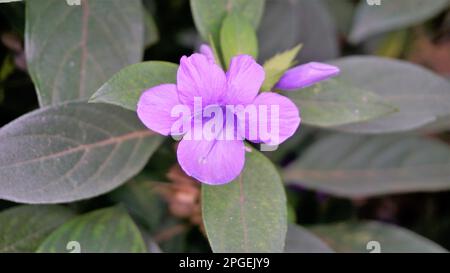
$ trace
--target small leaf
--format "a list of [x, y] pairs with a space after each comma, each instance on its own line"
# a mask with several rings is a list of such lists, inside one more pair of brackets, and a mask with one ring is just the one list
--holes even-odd
[[374, 250], [371, 246], [374, 243], [379, 245], [381, 253], [442, 253], [448, 251], [433, 242], [421, 236], [410, 231], [397, 226], [376, 222], [343, 222], [335, 224], [314, 226], [310, 229], [324, 240], [337, 252], [368, 253]]
[[397, 108], [398, 112], [367, 122], [360, 122], [353, 124], [345, 125], [339, 128], [345, 131], [357, 133], [389, 133], [416, 129], [434, 121], [438, 118], [450, 114], [450, 83], [443, 78], [436, 75], [428, 70], [413, 64], [402, 61], [376, 57], [360, 56], [342, 58], [330, 63], [337, 66], [341, 69], [340, 79], [354, 87], [372, 92], [383, 98], [383, 100]]
[[26, 1], [26, 26], [25, 33], [26, 55], [29, 71], [37, 90], [40, 105], [44, 106], [72, 100], [88, 99], [99, 86], [123, 67], [137, 62], [143, 57], [144, 35], [143, 7], [140, 0], [128, 0], [125, 6], [121, 0], [99, 1], [80, 0], [81, 5], [68, 5], [66, 1], [56, 0], [49, 0], [44, 4], [40, 1]]
[[408, 192], [450, 190], [450, 146], [434, 140], [412, 136], [365, 136], [341, 134], [336, 134], [331, 136], [321, 139], [302, 152], [302, 156], [296, 161], [289, 165], [283, 173], [285, 180], [289, 183], [295, 183], [311, 189], [317, 190], [344, 197], [364, 197]]
[[291, 224], [288, 227], [286, 238], [285, 253], [330, 253], [335, 252], [331, 248], [326, 245], [320, 238], [306, 229], [297, 225]]
[[117, 105], [135, 112], [139, 98], [142, 92], [157, 85], [167, 83], [176, 83], [176, 76], [178, 65], [167, 62], [153, 61], [149, 61], [128, 66], [121, 70], [99, 88], [90, 99], [89, 102], [97, 102]]
[[450, 6], [448, 0], [435, 0], [431, 1], [415, 0], [388, 0], [390, 1], [385, 1], [378, 7], [368, 5], [365, 1], [361, 1], [356, 12], [354, 25], [349, 38], [351, 42], [358, 43], [371, 36], [385, 32], [397, 30], [418, 24], [435, 16]]
[[396, 111], [395, 107], [387, 103], [380, 97], [370, 92], [350, 86], [342, 81], [332, 79], [301, 90], [288, 92], [284, 92], [285, 95], [292, 99], [301, 111], [302, 121], [306, 124], [324, 127], [330, 127], [357, 122], [366, 121], [387, 115]]
[[159, 38], [159, 33], [154, 19], [153, 16], [149, 10], [144, 8], [143, 10], [144, 14], [144, 22], [145, 26], [144, 41], [145, 47], [149, 47], [158, 42]]
[[272, 89], [272, 88], [279, 80], [284, 73], [286, 71], [295, 64], [295, 59], [302, 46], [301, 44], [291, 49], [278, 54], [274, 56], [268, 60], [264, 63], [265, 76], [265, 80], [262, 87], [262, 91], [268, 91]]
[[1, 66], [0, 67], [0, 83], [1, 83], [7, 79], [14, 71], [15, 67], [13, 59], [11, 55], [7, 55], [9, 56], [6, 56]]
[[265, 0], [213, 0], [215, 1], [207, 0], [190, 0], [191, 9], [196, 27], [204, 40], [208, 41], [210, 34], [216, 45], [219, 45], [220, 30], [222, 25], [222, 23], [227, 14], [237, 12], [244, 18], [251, 23], [255, 30], [258, 26], [264, 9]]
[[79, 243], [81, 253], [108, 253], [139, 252], [141, 253], [146, 252], [146, 247], [143, 239], [138, 229], [126, 211], [120, 207], [112, 207], [94, 211], [77, 217], [66, 223], [54, 231], [40, 246], [37, 252], [65, 253], [70, 251], [67, 247], [69, 242], [74, 242]]
[[151, 155], [163, 139], [144, 127], [133, 112], [114, 106], [102, 104], [91, 104], [80, 102], [74, 102], [61, 105], [44, 108], [32, 112], [23, 116], [0, 129], [0, 198], [17, 202], [32, 203], [54, 203], [69, 202], [95, 196], [107, 192], [120, 185], [139, 172], [144, 166]]
[[14, 72], [15, 65], [14, 67], [13, 58], [9, 55], [7, 56], [6, 56], [3, 62], [0, 67], [0, 104], [3, 102], [4, 98], [4, 92], [5, 92], [4, 88], [4, 84], [5, 80]]
[[34, 252], [45, 238], [56, 228], [74, 216], [74, 213], [70, 210], [62, 206], [42, 205], [21, 205], [0, 212], [0, 252]]
[[410, 41], [409, 36], [410, 38], [410, 31], [406, 29], [402, 29], [402, 30], [391, 32], [386, 35], [382, 40], [376, 51], [376, 55], [391, 58], [401, 58], [402, 54], [404, 54], [405, 47], [407, 46]]
[[287, 226], [287, 217], [286, 198], [281, 179], [275, 167], [267, 158], [254, 149], [252, 152], [246, 154], [246, 161], [244, 170], [237, 179], [223, 186], [216, 186], [202, 185], [202, 210], [204, 223], [209, 241], [214, 252], [283, 252]]
[[255, 31], [252, 25], [242, 16], [237, 13], [232, 13], [227, 16], [224, 21], [221, 29], [220, 36], [220, 44], [226, 68], [228, 68], [232, 57], [243, 54], [252, 55], [256, 60], [258, 53], [258, 43]]

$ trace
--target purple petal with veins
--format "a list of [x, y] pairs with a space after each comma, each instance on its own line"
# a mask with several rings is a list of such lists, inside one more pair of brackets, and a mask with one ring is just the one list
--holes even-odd
[[[257, 142], [263, 142], [276, 145], [286, 140], [296, 131], [300, 123], [299, 111], [293, 102], [286, 97], [273, 93], [258, 94], [265, 77], [264, 69], [250, 56], [244, 55], [235, 56], [232, 60], [229, 70], [226, 74], [219, 65], [212, 61], [214, 57], [210, 48], [205, 45], [200, 48], [201, 54], [194, 54], [188, 57], [183, 56], [180, 61], [180, 65], [177, 72], [177, 84], [164, 84], [153, 87], [143, 92], [138, 102], [137, 113], [141, 121], [150, 129], [164, 135], [173, 134], [171, 128], [175, 121], [171, 115], [173, 108], [180, 105], [194, 110], [194, 114], [190, 117], [195, 120], [200, 116], [200, 120], [208, 123], [216, 118], [216, 114], [206, 119], [202, 115], [213, 110], [223, 114], [228, 119], [217, 123], [212, 127], [219, 137], [224, 132], [231, 131], [232, 139], [208, 138], [196, 139], [191, 137], [199, 133], [195, 122], [190, 121], [177, 150], [177, 158], [180, 165], [187, 174], [206, 184], [219, 185], [230, 182], [237, 178], [244, 168], [246, 151], [243, 136], [256, 135], [255, 139], [248, 139]], [[229, 106], [254, 107], [258, 109], [262, 107], [270, 108], [276, 106], [277, 115], [273, 118], [269, 109], [268, 113], [269, 117], [260, 114], [247, 122], [259, 124], [245, 128], [243, 133], [241, 129], [247, 121], [238, 119], [238, 112], [227, 112]], [[258, 130], [262, 127], [273, 127], [275, 123], [279, 130], [272, 130], [263, 136], [253, 130]], [[202, 102], [200, 111], [195, 110], [195, 106], [199, 97]], [[205, 132], [203, 127], [200, 136]], [[232, 122], [226, 123], [230, 117]]]

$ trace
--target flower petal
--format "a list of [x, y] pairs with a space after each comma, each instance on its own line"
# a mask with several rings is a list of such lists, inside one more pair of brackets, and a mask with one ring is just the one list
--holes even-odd
[[167, 135], [171, 134], [171, 129], [173, 125], [180, 117], [172, 117], [171, 112], [174, 107], [181, 104], [178, 99], [177, 89], [175, 84], [162, 84], [149, 89], [143, 92], [138, 102], [137, 109], [137, 114], [140, 120], [150, 129], [163, 135]]
[[183, 56], [181, 59], [179, 68], [177, 74], [177, 87], [180, 101], [188, 105], [193, 105], [194, 99], [196, 97], [201, 97], [204, 105], [214, 104], [219, 102], [223, 96], [226, 90], [226, 77], [224, 72], [217, 64], [210, 62], [205, 55], [196, 53], [189, 57]]
[[230, 182], [236, 178], [241, 172], [244, 166], [245, 158], [245, 148], [244, 143], [241, 139], [229, 140], [221, 140], [217, 139], [211, 140], [196, 140], [193, 138], [187, 139], [187, 134], [178, 145], [177, 154], [178, 161], [183, 170], [190, 176], [204, 183], [212, 185], [218, 185]]
[[212, 49], [209, 45], [205, 44], [202, 44], [200, 47], [199, 52], [207, 57], [209, 61], [215, 63], [215, 57]]
[[252, 102], [257, 95], [265, 78], [265, 73], [263, 67], [258, 64], [250, 55], [240, 55], [232, 58], [229, 69], [226, 75], [227, 76], [228, 88], [224, 102], [227, 104], [232, 104], [236, 105], [241, 104], [245, 105]]
[[256, 115], [254, 114], [244, 116], [237, 114], [238, 117], [241, 134], [245, 134], [245, 138], [256, 143], [263, 142], [269, 145], [279, 145], [294, 134], [299, 126], [301, 120], [297, 106], [287, 97], [271, 92], [266, 92], [259, 94], [252, 104], [246, 108], [255, 106], [256, 110]]
[[304, 88], [315, 84], [321, 81], [326, 80], [335, 76], [339, 74], [340, 72], [339, 68], [331, 65], [320, 63], [314, 62], [309, 63], [295, 67], [285, 72], [278, 82], [275, 87], [279, 89], [289, 91]]

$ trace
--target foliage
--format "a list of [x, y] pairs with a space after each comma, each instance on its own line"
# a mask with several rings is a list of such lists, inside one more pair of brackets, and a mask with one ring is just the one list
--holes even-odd
[[[450, 1], [389, 0], [374, 8], [364, 1], [334, 0], [192, 0], [188, 1], [164, 0], [81, 0], [80, 5], [70, 5], [61, 0], [0, 1], [0, 194], [0, 252], [69, 252], [79, 246], [82, 252], [369, 252], [368, 242], [380, 242], [382, 252], [445, 252], [450, 246], [449, 190], [450, 186], [450, 80]], [[246, 143], [246, 164], [238, 178], [224, 186], [202, 185], [179, 169], [175, 159], [174, 141], [150, 131], [139, 121], [135, 112], [141, 93], [162, 83], [177, 83], [178, 59], [197, 50], [201, 42], [211, 45], [216, 62], [228, 69], [232, 56], [250, 54], [263, 65], [266, 76], [261, 92], [276, 92], [288, 96], [300, 109], [302, 122], [296, 134], [276, 151], [260, 153], [257, 144]], [[273, 87], [290, 67], [312, 61], [327, 62], [341, 69], [340, 76], [300, 90], [282, 92]], [[418, 215], [415, 220], [405, 219], [405, 211]]]

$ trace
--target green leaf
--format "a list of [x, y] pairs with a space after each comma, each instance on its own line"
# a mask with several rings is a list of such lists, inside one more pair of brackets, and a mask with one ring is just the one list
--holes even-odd
[[335, 58], [339, 55], [338, 33], [336, 27], [324, 1], [320, 0], [267, 0], [265, 10], [258, 33], [259, 43], [259, 52], [260, 60], [267, 60], [275, 54], [282, 51], [290, 49], [299, 44], [303, 44], [301, 53], [296, 60], [300, 63], [312, 61], [323, 61]]
[[295, 64], [295, 59], [302, 46], [301, 43], [295, 47], [291, 49], [278, 54], [274, 56], [268, 60], [264, 63], [265, 76], [265, 80], [262, 86], [262, 91], [270, 91], [273, 87], [279, 80], [284, 73], [286, 71]]
[[347, 125], [338, 128], [345, 131], [360, 133], [386, 133], [410, 130], [423, 126], [435, 120], [440, 117], [450, 114], [450, 83], [443, 78], [436, 75], [430, 71], [416, 65], [402, 61], [376, 57], [360, 56], [341, 58], [331, 63], [341, 68], [340, 80], [348, 83], [357, 88], [373, 92], [383, 98], [386, 102], [396, 106], [398, 112], [375, 120]]
[[409, 192], [450, 190], [450, 147], [438, 141], [414, 136], [364, 136], [356, 135], [336, 134], [319, 140], [304, 151], [299, 159], [287, 167], [283, 173], [285, 181], [301, 185], [308, 188], [325, 192], [335, 195], [346, 197], [360, 197]]
[[237, 13], [251, 23], [255, 30], [258, 26], [262, 15], [263, 14], [265, 1], [263, 0], [213, 0], [215, 1], [207, 0], [190, 0], [191, 8], [195, 24], [197, 29], [204, 40], [208, 42], [210, 34], [216, 45], [219, 45], [220, 30], [222, 25], [222, 22], [228, 13]]
[[308, 147], [312, 139], [316, 139], [318, 137], [322, 134], [326, 134], [329, 132], [327, 130], [323, 130], [317, 127], [309, 126], [305, 124], [301, 124], [295, 133], [278, 147], [275, 151], [269, 151], [264, 154], [273, 162], [278, 165], [286, 165], [282, 163], [288, 158], [294, 159], [298, 157], [298, 154], [302, 152], [304, 148]]
[[56, 228], [74, 216], [74, 213], [70, 210], [62, 206], [42, 205], [33, 206], [29, 205], [20, 205], [0, 212], [0, 252], [34, 252], [45, 238]]
[[163, 200], [154, 192], [154, 185], [152, 182], [151, 178], [146, 175], [141, 174], [127, 182], [126, 184], [109, 194], [109, 197], [115, 202], [123, 204], [134, 218], [146, 228], [152, 235], [158, 228], [165, 212]]
[[130, 217], [122, 207], [112, 207], [94, 211], [77, 217], [66, 223], [54, 231], [50, 235], [40, 246], [37, 252], [41, 252], [61, 253], [70, 252], [67, 247], [69, 242], [73, 241], [79, 243], [81, 253], [108, 253], [139, 252], [141, 253], [146, 252], [146, 247], [143, 239], [138, 229]]
[[1, 66], [0, 67], [0, 83], [7, 79], [14, 71], [15, 67], [13, 59], [11, 55], [7, 55], [9, 56], [6, 56]]
[[232, 57], [243, 54], [252, 55], [256, 60], [258, 53], [258, 43], [255, 30], [249, 22], [244, 18], [236, 13], [232, 13], [227, 16], [224, 21], [221, 29], [220, 36], [220, 44], [222, 51], [223, 56], [226, 67], [228, 68], [231, 61]]
[[238, 178], [228, 184], [220, 186], [214, 186], [202, 185], [202, 213], [206, 231], [213, 252], [282, 252], [284, 248], [285, 237], [287, 228], [287, 209], [285, 192], [279, 175], [275, 167], [267, 158], [257, 151], [253, 151], [246, 154], [246, 161], [244, 170]]
[[4, 98], [4, 91], [5, 93], [4, 86], [4, 82], [14, 71], [14, 65], [12, 57], [9, 55], [7, 56], [6, 56], [3, 62], [0, 67], [0, 104], [3, 102]]
[[209, 36], [208, 43], [209, 41], [209, 45], [213, 52], [215, 62], [221, 66], [223, 67], [223, 62], [221, 56], [221, 55], [218, 50], [218, 48], [215, 43], [211, 36]]
[[306, 124], [324, 127], [331, 127], [350, 123], [370, 120], [390, 114], [396, 111], [395, 107], [385, 102], [382, 98], [375, 94], [358, 88], [355, 88], [341, 81], [332, 79], [298, 91], [283, 92], [297, 105], [301, 111], [302, 121]]
[[369, 253], [374, 248], [370, 248], [371, 242], [379, 243], [381, 253], [437, 253], [448, 252], [445, 249], [433, 242], [421, 236], [410, 231], [397, 226], [376, 222], [344, 222], [335, 224], [315, 226], [310, 229], [329, 244], [336, 252]]
[[105, 81], [124, 66], [137, 62], [142, 58], [144, 42], [144, 30], [143, 7], [140, 0], [129, 0], [125, 6], [121, 0], [99, 1], [92, 1], [82, 0], [80, 5], [68, 5], [66, 1], [56, 0], [49, 0], [44, 4], [40, 1], [26, 1], [26, 28], [25, 33], [26, 55], [29, 71], [37, 90], [40, 105], [44, 106], [61, 102], [89, 98], [100, 86]]
[[144, 22], [145, 26], [144, 41], [145, 47], [149, 47], [153, 45], [158, 42], [159, 38], [159, 33], [154, 19], [153, 16], [150, 11], [144, 8], [143, 10], [144, 14]]
[[306, 229], [298, 225], [290, 224], [287, 231], [285, 248], [284, 252], [287, 253], [330, 253], [335, 252], [329, 247], [319, 238], [317, 236]]
[[141, 94], [145, 90], [160, 84], [169, 83], [176, 83], [176, 75], [178, 66], [172, 63], [155, 61], [149, 61], [128, 66], [120, 71], [100, 87], [90, 99], [89, 102], [97, 102], [113, 104], [135, 111], [137, 106], [138, 101]]
[[17, 202], [32, 203], [49, 203], [68, 202], [92, 197], [107, 192], [120, 185], [136, 174], [143, 168], [150, 156], [159, 145], [163, 139], [144, 127], [133, 112], [114, 106], [102, 104], [91, 104], [79, 102], [74, 102], [56, 106], [48, 107], [37, 110], [25, 115], [0, 129], [0, 198]]
[[354, 24], [349, 38], [351, 42], [358, 43], [371, 36], [385, 32], [397, 30], [415, 25], [427, 20], [437, 15], [448, 7], [450, 2], [447, 0], [435, 0], [431, 1], [415, 0], [388, 0], [390, 1], [385, 1], [379, 6], [370, 6], [365, 1], [361, 1], [356, 12]]

